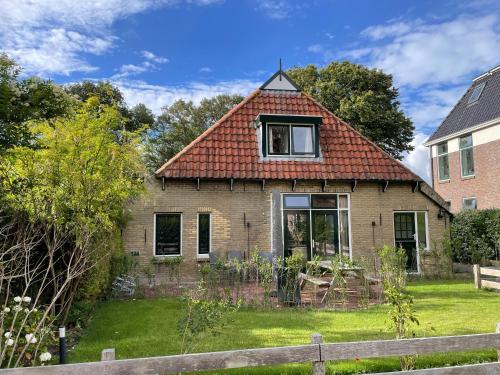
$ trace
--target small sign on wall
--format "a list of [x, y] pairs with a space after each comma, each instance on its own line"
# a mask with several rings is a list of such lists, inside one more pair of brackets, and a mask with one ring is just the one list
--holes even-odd
[[131, 252], [130, 250], [130, 255], [134, 257], [139, 256], [139, 254], [140, 254], [138, 250], [132, 250]]

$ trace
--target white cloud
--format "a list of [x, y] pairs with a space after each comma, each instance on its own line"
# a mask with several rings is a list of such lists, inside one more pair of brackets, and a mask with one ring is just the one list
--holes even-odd
[[365, 55], [370, 65], [380, 68], [394, 75], [398, 85], [407, 85], [413, 87], [418, 87], [424, 84], [456, 83], [461, 82], [473, 72], [482, 72], [498, 63], [498, 54], [494, 52], [500, 50], [500, 35], [499, 18], [495, 13], [486, 16], [470, 17], [460, 17], [454, 20], [440, 23], [425, 23], [418, 21], [391, 23], [370, 27], [361, 33], [373, 40], [384, 39], [384, 43], [371, 47]]
[[383, 25], [377, 25], [371, 26], [363, 30], [361, 33], [362, 36], [365, 36], [373, 40], [379, 40], [384, 38], [397, 36], [405, 34], [413, 30], [417, 26], [422, 24], [421, 20], [418, 19], [414, 21], [390, 21]]
[[[180, 4], [183, 0], [116, 0], [94, 1], [54, 0], [17, 0], [15, 1], [0, 1], [0, 48], [16, 59], [26, 72], [43, 75], [52, 74], [68, 75], [75, 71], [88, 72], [99, 69], [86, 61], [85, 54], [101, 54], [110, 50], [117, 39], [110, 28], [115, 21], [155, 8]], [[221, 2], [217, 0], [185, 0], [188, 4], [201, 5], [208, 5]]]
[[246, 95], [261, 85], [261, 82], [249, 80], [240, 80], [224, 81], [213, 84], [208, 84], [197, 82], [193, 82], [180, 86], [162, 86], [149, 84], [143, 81], [137, 81], [122, 79], [111, 81], [120, 88], [128, 105], [132, 106], [138, 103], [143, 103], [151, 109], [154, 113], [159, 114], [163, 106], [172, 104], [175, 100], [179, 99], [190, 100], [198, 104], [204, 98], [212, 97], [221, 94], [235, 94]]
[[213, 70], [209, 67], [205, 67], [207, 66], [200, 68], [199, 71], [201, 73], [211, 73]]
[[151, 52], [146, 50], [141, 51], [141, 53], [144, 58], [151, 61], [155, 63], [161, 64], [168, 63], [169, 61], [169, 59], [164, 57], [158, 56]]
[[269, 18], [274, 19], [284, 19], [289, 17], [291, 8], [287, 1], [283, 0], [259, 0], [257, 5], [257, 9], [265, 13]]
[[428, 148], [423, 145], [423, 144], [428, 137], [428, 135], [421, 133], [416, 133], [414, 140], [411, 142], [415, 149], [410, 153], [406, 155], [403, 161], [406, 166], [407, 166], [418, 175], [429, 183], [431, 182], [429, 164], [429, 159]]

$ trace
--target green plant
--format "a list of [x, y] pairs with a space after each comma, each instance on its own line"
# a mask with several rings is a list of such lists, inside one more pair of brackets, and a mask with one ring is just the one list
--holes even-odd
[[51, 355], [48, 351], [48, 346], [54, 343], [54, 338], [50, 328], [52, 321], [48, 316], [48, 312], [43, 310], [39, 307], [31, 307], [31, 298], [27, 296], [17, 296], [13, 298], [11, 303], [3, 307], [0, 313], [0, 331], [2, 335], [0, 338], [0, 368], [6, 368], [24, 366], [33, 366], [47, 363], [51, 359]]
[[299, 274], [305, 267], [306, 261], [301, 253], [295, 253], [285, 258], [284, 264], [280, 260], [278, 263], [278, 276], [280, 280], [280, 287], [281, 299], [285, 302], [295, 304], [299, 302], [300, 298], [300, 281]]
[[230, 313], [237, 311], [240, 306], [240, 300], [235, 304], [232, 303], [232, 298], [229, 291], [226, 290], [221, 298], [217, 299], [213, 299], [207, 294], [207, 290], [203, 281], [198, 283], [196, 289], [188, 294], [186, 298], [186, 304], [181, 317], [178, 322], [177, 331], [181, 340], [181, 354], [185, 354], [191, 352], [202, 342], [205, 337], [218, 335], [225, 326], [229, 323]]
[[500, 209], [488, 209], [484, 210], [468, 210], [458, 213], [454, 218], [450, 225], [451, 249], [454, 260], [462, 263], [475, 264], [494, 259], [500, 259], [499, 249], [500, 237]]
[[383, 248], [377, 250], [380, 260], [380, 270], [384, 287], [383, 289], [392, 287], [398, 290], [403, 290], [406, 284], [407, 275], [406, 270], [406, 266], [407, 256], [405, 250], [401, 248], [397, 248], [385, 245]]
[[[405, 291], [406, 283], [406, 267], [407, 257], [405, 249], [385, 246], [378, 250], [381, 263], [381, 270], [384, 289], [384, 296], [391, 307], [388, 313], [388, 323], [389, 329], [395, 333], [397, 339], [402, 339], [416, 336], [412, 329], [414, 324], [419, 325], [419, 321], [415, 315], [413, 297]], [[402, 356], [400, 359], [402, 370], [409, 370], [415, 368], [416, 356]]]

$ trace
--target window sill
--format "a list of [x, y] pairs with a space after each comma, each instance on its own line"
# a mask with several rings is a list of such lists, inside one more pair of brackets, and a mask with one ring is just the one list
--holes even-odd
[[178, 254], [162, 255], [155, 255], [157, 254], [153, 255], [153, 258], [156, 259], [161, 260], [167, 258], [174, 257], [178, 257], [182, 256], [182, 254]]
[[208, 253], [207, 255], [202, 254], [198, 254], [196, 259], [198, 263], [199, 262], [208, 262], [210, 261]]
[[452, 182], [451, 181], [450, 179], [446, 179], [444, 180], [438, 180], [438, 183], [443, 184]]
[[461, 180], [464, 180], [475, 179], [475, 175], [472, 175], [468, 176], [461, 176]]

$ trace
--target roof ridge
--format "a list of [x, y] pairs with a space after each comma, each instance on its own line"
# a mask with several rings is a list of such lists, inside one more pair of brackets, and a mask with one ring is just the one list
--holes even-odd
[[354, 132], [381, 152], [390, 159], [398, 164], [411, 174], [418, 178], [421, 182], [423, 179], [406, 166], [400, 161], [395, 158], [376, 144], [374, 142], [358, 131], [352, 126], [346, 122], [329, 110], [315, 99], [309, 94], [305, 92], [302, 92], [307, 98], [323, 109], [328, 113], [345, 125]]
[[170, 159], [165, 162], [162, 166], [155, 171], [155, 175], [157, 175], [163, 171], [167, 167], [192, 148], [192, 147], [203, 139], [217, 128], [237, 111], [241, 107], [257, 96], [261, 91], [259, 88], [246, 97], [239, 103], [230, 110], [211, 126], [202, 133]]

